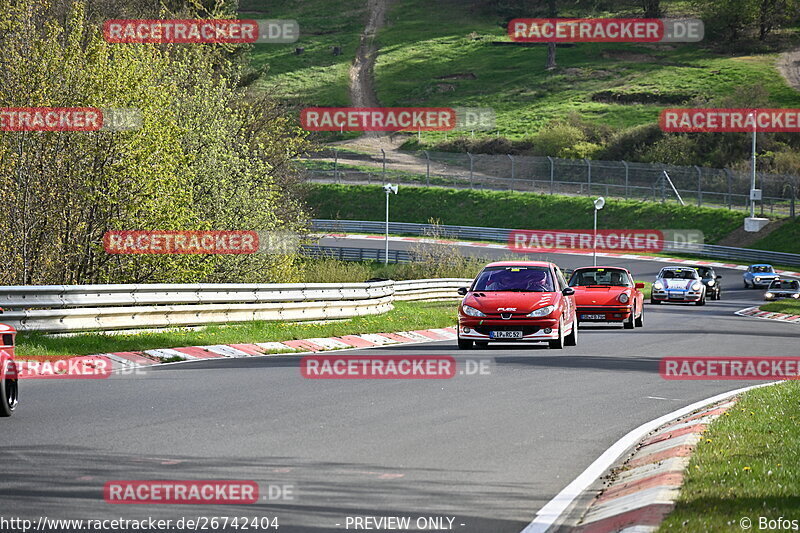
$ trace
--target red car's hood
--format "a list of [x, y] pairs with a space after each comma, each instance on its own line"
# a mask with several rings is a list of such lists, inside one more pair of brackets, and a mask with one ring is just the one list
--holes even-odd
[[505, 312], [520, 313], [527, 313], [548, 305], [558, 305], [562, 294], [557, 292], [485, 292], [477, 291], [466, 296], [463, 303], [488, 314], [493, 314]]
[[631, 289], [626, 287], [597, 287], [575, 286], [575, 297], [577, 306], [598, 306], [623, 305], [618, 300], [619, 295], [623, 293], [627, 293], [629, 297], [629, 303], [633, 296]]

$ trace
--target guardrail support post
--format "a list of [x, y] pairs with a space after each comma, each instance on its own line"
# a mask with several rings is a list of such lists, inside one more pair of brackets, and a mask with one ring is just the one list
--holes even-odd
[[623, 160], [622, 163], [625, 169], [625, 199], [627, 200], [629, 197], [629, 166], [627, 162]]
[[698, 176], [697, 190], [698, 196], [697, 205], [702, 207], [702, 172], [699, 166], [695, 165], [695, 168], [697, 172]]
[[732, 174], [729, 169], [725, 168], [724, 170], [726, 174], [727, 178], [727, 187], [728, 191], [727, 194], [727, 200], [728, 208], [732, 210]]
[[422, 152], [425, 154], [426, 160], [426, 185], [430, 187], [430, 161], [429, 152], [427, 151]]
[[469, 156], [470, 166], [470, 188], [474, 188], [473, 183], [474, 159], [472, 154], [468, 152], [467, 151], [468, 158]]
[[587, 166], [587, 180], [588, 178], [587, 187], [587, 195], [591, 195], [592, 178], [591, 169], [591, 163], [589, 159], [585, 157], [584, 161], [586, 162]]
[[549, 159], [550, 165], [550, 195], [554, 194], [554, 161], [552, 157], [551, 156], [547, 156], [548, 161]]

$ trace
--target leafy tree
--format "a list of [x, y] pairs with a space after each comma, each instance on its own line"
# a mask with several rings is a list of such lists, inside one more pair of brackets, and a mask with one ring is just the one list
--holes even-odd
[[0, 47], [4, 51], [0, 73], [0, 107], [54, 106], [63, 107], [138, 108], [144, 120], [141, 129], [131, 131], [63, 132], [0, 132], [0, 196], [4, 205], [0, 219], [1, 283], [15, 284], [171, 281], [175, 282], [292, 280], [295, 257], [261, 254], [239, 256], [159, 255], [108, 255], [101, 247], [103, 233], [113, 229], [226, 229], [302, 231], [306, 224], [291, 159], [308, 148], [305, 136], [271, 98], [249, 98], [238, 85], [243, 68], [237, 48], [212, 45], [120, 45], [104, 42], [99, 32], [98, 3], [87, 6], [84, 0], [53, 5], [41, 0], [11, 0], [0, 4]]

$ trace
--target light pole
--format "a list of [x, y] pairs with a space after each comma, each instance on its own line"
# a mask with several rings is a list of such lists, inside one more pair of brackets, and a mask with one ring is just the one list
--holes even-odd
[[386, 215], [385, 238], [385, 264], [388, 265], [389, 247], [389, 197], [390, 193], [397, 194], [398, 190], [398, 185], [386, 184], [382, 187], [386, 195]]
[[597, 266], [597, 217], [598, 211], [604, 207], [605, 203], [605, 199], [603, 197], [599, 197], [593, 202], [594, 206], [594, 228], [593, 251], [593, 266]]
[[756, 113], [749, 113], [753, 118], [752, 154], [752, 179], [750, 197], [751, 195], [750, 204], [750, 210], [751, 218], [755, 218], [755, 199], [756, 179], [756, 134], [757, 130], [756, 121]]

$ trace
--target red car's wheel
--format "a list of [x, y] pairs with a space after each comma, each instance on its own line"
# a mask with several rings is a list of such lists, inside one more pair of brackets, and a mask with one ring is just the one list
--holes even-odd
[[[18, 379], [16, 376], [16, 368], [12, 360], [3, 373], [0, 383], [0, 417], [6, 417], [11, 416], [17, 405], [18, 401]], [[3, 365], [7, 364], [5, 361]]]
[[548, 341], [549, 347], [551, 349], [563, 349], [564, 345], [564, 331], [563, 321], [560, 320], [558, 330], [558, 339]]

